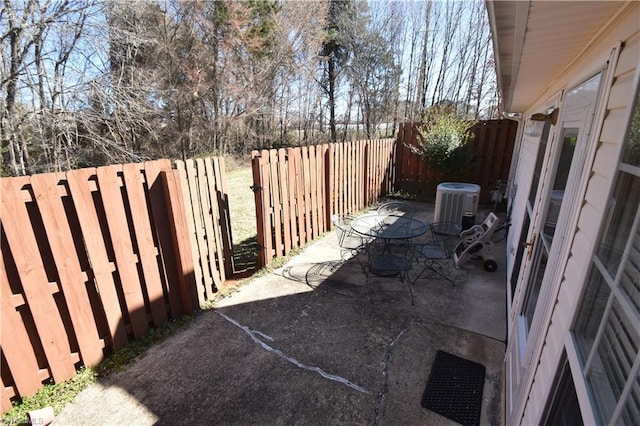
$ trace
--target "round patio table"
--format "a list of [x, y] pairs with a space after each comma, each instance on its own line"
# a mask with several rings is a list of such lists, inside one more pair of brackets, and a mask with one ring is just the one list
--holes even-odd
[[[392, 249], [397, 242], [401, 240], [408, 241], [425, 233], [428, 227], [425, 223], [410, 217], [390, 215], [372, 214], [367, 214], [353, 219], [351, 226], [352, 230], [366, 237], [371, 237], [382, 242], [382, 252], [372, 253], [368, 250], [368, 271], [380, 276], [394, 276], [399, 274], [399, 270], [397, 264], [403, 269], [408, 269], [407, 263], [411, 260], [392, 253]], [[409, 251], [405, 248], [400, 250], [404, 256], [409, 255]], [[391, 265], [396, 265], [389, 267], [380, 267], [384, 264]]]
[[364, 236], [378, 238], [386, 240], [408, 240], [419, 236], [423, 234], [427, 231], [427, 225], [421, 221], [410, 217], [389, 215], [371, 214], [367, 214], [354, 218], [351, 224], [351, 228], [358, 233]]

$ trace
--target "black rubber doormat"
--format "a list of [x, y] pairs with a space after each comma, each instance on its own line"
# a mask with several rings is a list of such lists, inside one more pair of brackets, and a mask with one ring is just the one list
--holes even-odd
[[435, 412], [463, 425], [480, 425], [480, 420], [485, 373], [485, 367], [481, 364], [470, 361], [442, 351], [437, 351], [422, 399], [421, 405], [428, 410]]

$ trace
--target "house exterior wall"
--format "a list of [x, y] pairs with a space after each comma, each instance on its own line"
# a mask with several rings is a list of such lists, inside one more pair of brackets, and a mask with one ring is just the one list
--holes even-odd
[[[588, 144], [586, 162], [580, 180], [577, 208], [569, 213], [570, 231], [553, 276], [546, 277], [542, 288], [549, 292], [539, 297], [547, 305], [536, 307], [544, 313], [535, 320], [537, 341], [530, 360], [516, 360], [518, 353], [507, 353], [507, 424], [538, 424], [542, 421], [560, 363], [564, 353], [570, 358], [575, 357], [575, 351], [571, 347], [570, 329], [585, 285], [614, 180], [636, 90], [640, 57], [640, 5], [635, 2], [606, 28], [599, 29], [597, 40], [538, 97], [539, 101], [523, 114], [524, 118], [544, 110], [566, 90], [585, 80], [604, 67], [610, 59], [614, 59], [603, 78], [607, 85], [601, 91], [603, 98], [598, 103]], [[529, 136], [524, 131], [515, 176], [517, 192], [513, 201], [512, 223], [507, 252], [509, 277], [512, 271], [538, 147], [540, 141], [538, 137]], [[519, 284], [513, 298], [514, 304], [509, 307], [509, 335], [511, 340], [517, 327], [515, 309], [524, 286]], [[592, 410], [582, 409], [585, 424], [597, 423]], [[577, 394], [587, 395], [584, 381], [574, 380]], [[549, 138], [550, 143], [557, 137], [553, 128]], [[509, 366], [525, 364], [521, 370]]]

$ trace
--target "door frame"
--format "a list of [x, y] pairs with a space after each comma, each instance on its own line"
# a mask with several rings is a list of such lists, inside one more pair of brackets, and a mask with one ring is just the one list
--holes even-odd
[[[597, 142], [605, 118], [606, 108], [613, 81], [614, 71], [618, 60], [621, 44], [617, 43], [610, 51], [609, 60], [594, 67], [579, 80], [574, 80], [565, 86], [574, 88], [585, 82], [597, 74], [602, 73], [598, 94], [590, 128], [590, 134], [586, 141], [583, 170], [579, 173], [575, 185], [576, 191], [573, 200], [576, 205], [584, 198], [588, 182], [585, 178], [590, 172], [597, 148]], [[514, 337], [517, 327], [510, 325], [510, 334], [505, 359], [507, 374], [516, 375], [516, 383], [512, 383], [512, 377], [507, 377], [509, 393], [507, 397], [508, 408], [507, 415], [508, 422], [517, 422], [524, 413], [528, 394], [536, 376], [538, 364], [525, 365], [519, 364], [520, 370], [515, 372], [510, 364], [515, 359], [519, 358], [519, 351], [514, 349]], [[573, 242], [574, 232], [577, 226], [580, 212], [578, 208], [563, 207], [563, 211], [569, 209], [564, 218], [567, 234], [562, 249], [558, 249], [557, 254], [554, 258], [556, 274], [564, 270], [568, 259], [568, 254]], [[548, 300], [552, 301], [556, 299], [560, 290], [561, 279], [550, 278], [551, 286], [548, 290]], [[539, 315], [542, 326], [549, 323], [554, 310], [552, 304], [548, 303], [542, 307], [544, 312]], [[530, 359], [539, 359], [544, 343], [547, 339], [538, 337], [530, 349], [534, 355]], [[517, 295], [518, 300], [514, 303], [513, 312], [519, 312], [521, 307], [514, 305], [521, 302], [523, 298], [519, 284]], [[542, 337], [546, 336], [545, 330], [554, 333], [553, 329], [546, 328], [539, 331]], [[553, 141], [560, 138], [558, 131]], [[561, 109], [564, 105], [564, 96], [561, 105]]]

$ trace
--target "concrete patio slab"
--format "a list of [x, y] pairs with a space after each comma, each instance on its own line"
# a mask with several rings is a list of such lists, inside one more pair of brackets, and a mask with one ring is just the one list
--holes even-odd
[[[275, 272], [252, 281], [218, 302], [214, 309], [201, 313], [187, 330], [178, 333], [150, 350], [125, 371], [114, 374], [85, 390], [59, 414], [54, 424], [253, 424], [276, 425], [304, 424], [445, 425], [456, 423], [421, 407], [420, 402], [436, 352], [441, 350], [484, 365], [486, 369], [481, 424], [498, 425], [503, 424], [502, 375], [506, 328], [504, 247], [497, 248], [498, 272], [484, 272], [481, 262], [471, 262], [459, 270], [447, 267], [456, 284], [429, 276], [414, 283], [415, 304], [411, 305], [406, 285], [394, 277], [376, 277], [368, 283], [356, 259], [341, 263], [335, 234], [329, 233]], [[420, 220], [431, 221], [433, 204], [415, 203]]]

